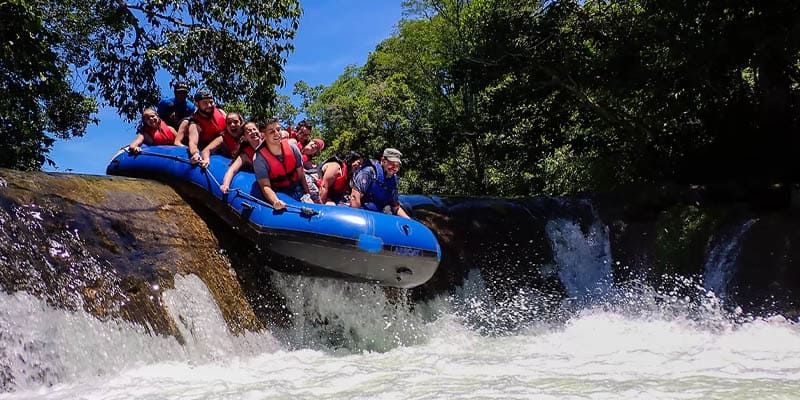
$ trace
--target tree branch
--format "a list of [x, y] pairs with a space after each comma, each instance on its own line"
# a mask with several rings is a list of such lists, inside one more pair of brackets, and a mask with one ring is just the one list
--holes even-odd
[[154, 12], [143, 7], [138, 5], [128, 4], [124, 6], [131, 10], [137, 10], [142, 12], [148, 15], [171, 23], [181, 27], [188, 28], [198, 28], [203, 27], [203, 25], [197, 24], [188, 24], [181, 20], [177, 18], [171, 16], [158, 13]]

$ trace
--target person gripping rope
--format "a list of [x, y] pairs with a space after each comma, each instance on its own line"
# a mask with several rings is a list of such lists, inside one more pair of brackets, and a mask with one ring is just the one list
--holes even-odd
[[135, 138], [128, 146], [130, 153], [137, 154], [141, 152], [140, 144], [153, 145], [170, 145], [174, 144], [176, 133], [175, 129], [164, 122], [159, 116], [156, 110], [149, 108], [145, 108], [142, 113], [142, 120], [139, 129]]
[[406, 218], [411, 218], [399, 204], [398, 181], [397, 173], [402, 165], [402, 154], [399, 150], [392, 148], [387, 148], [383, 153], [381, 160], [369, 160], [358, 172], [353, 179], [353, 186], [350, 197], [350, 207], [382, 212], [388, 207], [391, 213]]
[[258, 184], [267, 202], [271, 204], [275, 210], [282, 210], [286, 208], [286, 204], [276, 196], [276, 192], [281, 192], [289, 195], [299, 201], [310, 201], [309, 189], [302, 166], [302, 158], [296, 146], [290, 144], [288, 140], [281, 140], [280, 125], [278, 120], [272, 119], [259, 129], [264, 135], [264, 140], [261, 146], [257, 149], [253, 163]]

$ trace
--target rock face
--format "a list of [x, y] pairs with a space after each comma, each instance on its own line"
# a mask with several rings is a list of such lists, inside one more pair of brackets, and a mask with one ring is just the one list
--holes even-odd
[[[155, 334], [176, 336], [181, 341], [180, 334], [161, 301], [161, 292], [173, 286], [175, 274], [194, 274], [201, 278], [215, 298], [232, 333], [261, 329], [264, 325], [254, 312], [247, 293], [231, 266], [231, 256], [223, 251], [222, 243], [235, 242], [224, 229], [212, 230], [196, 211], [171, 188], [156, 182], [128, 178], [18, 172], [0, 169], [0, 175], [6, 184], [0, 190], [0, 286], [6, 292], [26, 291], [46, 300], [54, 306], [75, 309], [80, 307], [102, 319], [120, 318], [140, 324]], [[247, 254], [238, 249], [233, 256]], [[245, 268], [249, 263], [237, 260]]]

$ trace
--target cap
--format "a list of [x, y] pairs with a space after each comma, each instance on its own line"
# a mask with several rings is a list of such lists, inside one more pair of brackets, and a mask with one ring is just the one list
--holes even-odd
[[383, 157], [390, 161], [395, 162], [402, 162], [401, 160], [402, 154], [399, 150], [392, 148], [386, 148], [383, 153]]
[[311, 139], [317, 144], [318, 150], [318, 151], [322, 151], [325, 147], [325, 142], [321, 139], [317, 138], [313, 138], [315, 139]]
[[213, 96], [210, 91], [206, 90], [199, 90], [195, 93], [194, 97], [194, 101], [199, 101], [205, 99], [213, 99]]
[[189, 91], [189, 87], [188, 83], [184, 82], [176, 82], [174, 86], [174, 91], [177, 92], [184, 91], [182, 92], [187, 92]]

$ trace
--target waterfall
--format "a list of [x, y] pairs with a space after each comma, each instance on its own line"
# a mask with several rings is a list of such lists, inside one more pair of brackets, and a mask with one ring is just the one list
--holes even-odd
[[75, 311], [54, 308], [45, 301], [25, 292], [6, 294], [0, 290], [0, 393], [5, 389], [18, 389], [101, 376], [139, 365], [168, 361], [182, 361], [198, 364], [226, 359], [232, 356], [243, 356], [271, 352], [279, 347], [270, 333], [250, 333], [240, 336], [231, 335], [212, 296], [199, 277], [190, 276], [176, 276], [174, 289], [164, 291], [163, 298], [185, 341], [183, 346], [173, 337], [153, 336], [142, 326], [119, 320], [102, 321], [80, 309]]
[[407, 290], [381, 287], [373, 284], [349, 282], [331, 279], [306, 277], [272, 272], [273, 287], [286, 299], [286, 306], [293, 316], [290, 328], [270, 327], [274, 334], [292, 346], [300, 348], [331, 349], [350, 351], [386, 351], [396, 347], [417, 344], [427, 337], [426, 318], [416, 310], [409, 299]]
[[706, 289], [713, 292], [718, 298], [723, 299], [726, 297], [729, 284], [735, 270], [736, 263], [741, 249], [741, 240], [748, 231], [757, 220], [755, 219], [749, 219], [744, 222], [735, 230], [723, 234], [716, 238], [714, 246], [710, 246], [704, 267], [703, 284]]
[[554, 260], [558, 267], [558, 275], [569, 296], [573, 298], [592, 299], [600, 297], [607, 294], [613, 283], [611, 264], [612, 262], [608, 229], [593, 211], [594, 218], [586, 233], [582, 229], [581, 224], [573, 220], [562, 218], [555, 219], [548, 222], [545, 229], [554, 255]]

